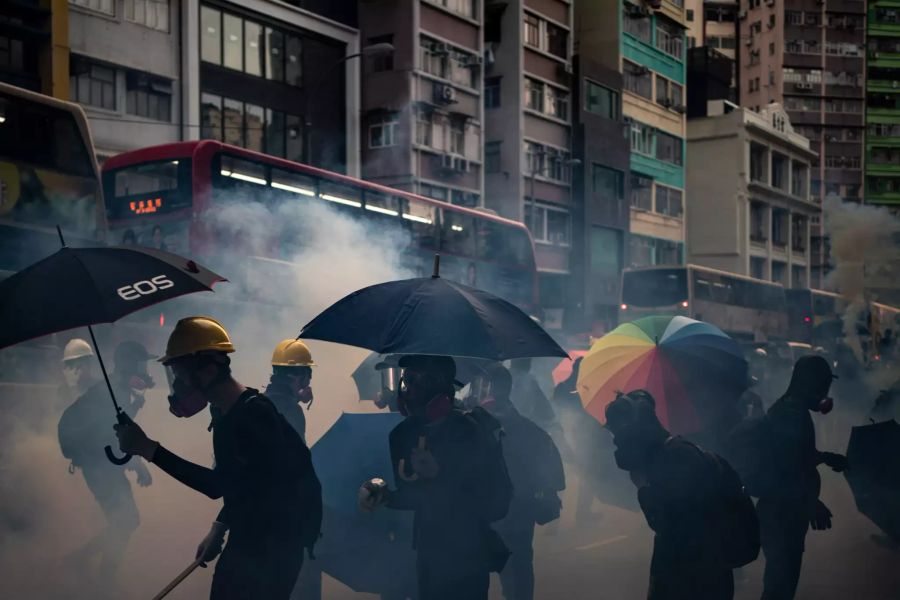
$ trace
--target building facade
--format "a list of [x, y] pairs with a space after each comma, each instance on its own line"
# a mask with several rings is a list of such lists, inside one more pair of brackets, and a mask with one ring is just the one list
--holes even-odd
[[733, 60], [736, 56], [737, 40], [738, 4], [737, 0], [685, 0], [685, 20], [687, 28], [687, 43], [689, 48], [699, 47], [703, 46], [714, 49]]
[[21, 0], [4, 4], [0, 14], [0, 81], [26, 89], [61, 99], [68, 99], [69, 70], [68, 25], [69, 18], [67, 0]]
[[[811, 177], [811, 196], [820, 203], [828, 197], [859, 203], [863, 196], [863, 150], [865, 87], [865, 3], [860, 0], [842, 0], [830, 2], [797, 0], [740, 0], [740, 41], [738, 55], [738, 73], [741, 105], [758, 111], [771, 102], [779, 103], [786, 109], [796, 130], [810, 140], [813, 150], [820, 156], [813, 165]], [[821, 222], [816, 222], [813, 231], [813, 286], [821, 287], [828, 269], [828, 249]]]
[[900, 4], [886, 0], [873, 0], [868, 3], [867, 28], [867, 37], [866, 118], [865, 198], [868, 203], [888, 206], [895, 210], [900, 210]]
[[[689, 120], [688, 126], [688, 157], [692, 168], [688, 169], [688, 186], [692, 191], [692, 199], [688, 206], [688, 254], [690, 262], [722, 270], [780, 283], [786, 287], [805, 288], [810, 286], [811, 250], [811, 222], [821, 215], [821, 207], [810, 194], [811, 166], [816, 157], [808, 139], [796, 133], [786, 112], [778, 104], [770, 104], [758, 113], [721, 100], [710, 101], [707, 116]], [[715, 164], [715, 169], [702, 167]]]
[[361, 120], [363, 177], [380, 183], [456, 204], [472, 207], [483, 206], [484, 151], [483, 146], [483, 73], [492, 67], [485, 59], [483, 40], [483, 17], [477, 0], [377, 0], [360, 3], [360, 27], [364, 45], [392, 43], [394, 51], [391, 55], [368, 58], [363, 63]]
[[[230, 3], [208, 0], [69, 0], [69, 99], [82, 103], [89, 117], [99, 160], [126, 150], [186, 139], [208, 138], [350, 174], [359, 174], [359, 132], [356, 120], [359, 108], [359, 61], [342, 59], [360, 50], [357, 29], [285, 3], [254, 0]], [[339, 17], [347, 12], [336, 10], [347, 3], [335, 1], [332, 12]]]

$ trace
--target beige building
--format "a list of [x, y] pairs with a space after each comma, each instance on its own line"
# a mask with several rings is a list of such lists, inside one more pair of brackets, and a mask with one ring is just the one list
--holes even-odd
[[795, 133], [786, 113], [779, 104], [769, 104], [758, 113], [724, 101], [710, 101], [707, 117], [689, 120], [687, 142], [688, 161], [687, 180], [693, 196], [688, 206], [687, 233], [688, 262], [780, 283], [787, 287], [810, 287], [810, 223], [821, 216], [821, 208], [810, 195], [810, 164], [817, 158], [808, 139]]
[[695, 47], [704, 46], [713, 48], [733, 60], [736, 58], [738, 12], [739, 8], [737, 0], [686, 0], [685, 4], [688, 47]]

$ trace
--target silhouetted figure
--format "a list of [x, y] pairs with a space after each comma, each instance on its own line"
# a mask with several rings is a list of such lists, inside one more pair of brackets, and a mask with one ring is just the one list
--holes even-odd
[[265, 394], [305, 442], [306, 419], [302, 405], [312, 406], [313, 394], [310, 386], [314, 362], [309, 349], [305, 343], [296, 339], [286, 339], [277, 344], [272, 357], [272, 374]]
[[[221, 553], [212, 580], [211, 599], [267, 600], [284, 600], [290, 596], [302, 564], [304, 547], [311, 551], [319, 535], [322, 511], [321, 487], [312, 466], [310, 452], [300, 437], [266, 397], [232, 378], [228, 354], [235, 349], [225, 329], [210, 317], [190, 317], [179, 321], [170, 337], [163, 362], [170, 371], [171, 381], [170, 411], [178, 417], [192, 417], [211, 404], [215, 466], [211, 469], [184, 460], [148, 438], [137, 424], [116, 425], [121, 450], [142, 456], [186, 485], [214, 499], [224, 498], [224, 505], [210, 531], [198, 547], [196, 557], [209, 562]], [[226, 530], [229, 541], [222, 550]]]
[[417, 551], [417, 571], [420, 600], [485, 600], [488, 596], [490, 571], [501, 571], [508, 557], [508, 551], [499, 535], [491, 528], [491, 524], [507, 515], [512, 491], [499, 440], [500, 424], [481, 408], [466, 414], [454, 408], [455, 362], [443, 356], [405, 356], [398, 364], [403, 371], [398, 399], [401, 412], [408, 417], [391, 432], [389, 442], [397, 489], [392, 491], [367, 483], [371, 496], [360, 503], [367, 511], [383, 504], [393, 509], [414, 511], [414, 545]]
[[[58, 424], [58, 434], [62, 453], [71, 461], [70, 473], [79, 469], [88, 487], [102, 511], [108, 526], [72, 556], [88, 561], [97, 554], [101, 555], [99, 581], [110, 581], [115, 575], [129, 539], [140, 523], [139, 515], [125, 470], [136, 472], [138, 485], [147, 486], [152, 480], [145, 464], [138, 458], [123, 466], [112, 465], [105, 457], [103, 447], [112, 441], [111, 427], [115, 419], [108, 390], [104, 381], [97, 381], [87, 375], [93, 383], [63, 413]], [[155, 384], [147, 372], [146, 362], [151, 358], [144, 347], [138, 343], [125, 341], [116, 348], [114, 356], [114, 369], [109, 377], [119, 404], [128, 415], [135, 416], [144, 405], [144, 391]], [[83, 388], [82, 377], [89, 372], [86, 362], [96, 360], [87, 343], [77, 339], [71, 341], [65, 350], [64, 372], [68, 380], [74, 380], [76, 389]], [[76, 380], [72, 375], [73, 371], [79, 373]]]
[[788, 600], [794, 597], [799, 578], [807, 531], [810, 525], [817, 530], [830, 529], [832, 514], [819, 498], [821, 484], [817, 466], [823, 463], [840, 472], [846, 467], [846, 458], [841, 455], [817, 451], [814, 425], [809, 411], [830, 412], [832, 403], [828, 395], [833, 376], [827, 361], [819, 356], [805, 356], [796, 362], [787, 392], [767, 411], [766, 445], [768, 454], [766, 485], [760, 490], [757, 508], [760, 520], [763, 550], [766, 560], [763, 600]]
[[496, 524], [496, 528], [511, 552], [510, 558], [500, 575], [504, 598], [508, 600], [533, 600], [534, 594], [533, 541], [535, 524], [545, 524], [558, 519], [562, 505], [557, 493], [565, 489], [565, 476], [559, 451], [550, 436], [541, 428], [518, 412], [510, 398], [512, 380], [509, 371], [498, 363], [488, 368], [486, 376], [488, 385], [482, 387], [481, 405], [498, 419], [503, 428], [503, 451], [514, 492], [507, 516]]
[[532, 362], [530, 358], [512, 360], [510, 368], [513, 380], [513, 385], [511, 397], [518, 411], [524, 416], [548, 431], [556, 427], [556, 416], [550, 403], [531, 371]]
[[607, 426], [614, 436], [616, 462], [621, 469], [628, 471], [638, 490], [639, 503], [649, 525], [655, 534], [648, 596], [648, 600], [727, 600], [733, 598], [733, 578], [731, 568], [723, 558], [718, 521], [711, 516], [719, 513], [721, 500], [715, 477], [717, 466], [709, 455], [689, 441], [670, 435], [655, 415], [655, 403], [651, 395], [641, 390], [617, 397], [606, 409]]

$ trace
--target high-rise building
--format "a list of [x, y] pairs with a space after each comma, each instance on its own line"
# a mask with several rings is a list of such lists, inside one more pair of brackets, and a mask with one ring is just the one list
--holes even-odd
[[738, 0], [685, 0], [685, 21], [687, 28], [687, 39], [689, 48], [704, 46], [715, 49], [729, 58], [734, 59], [736, 54], [737, 42], [737, 30]]
[[871, 0], [868, 4], [867, 33], [868, 44], [867, 55], [866, 104], [866, 150], [865, 169], [866, 173], [865, 198], [868, 203], [885, 205], [900, 211], [900, 7], [897, 3], [886, 0]]
[[623, 114], [629, 129], [630, 155], [629, 192], [630, 213], [628, 263], [634, 266], [683, 263], [684, 259], [684, 208], [686, 200], [684, 146], [686, 127], [686, 97], [685, 10], [681, 1], [659, 0], [648, 2], [598, 0], [578, 4], [579, 53], [591, 56], [623, 74]]
[[[740, 105], [758, 111], [774, 101], [785, 108], [796, 131], [811, 140], [811, 148], [820, 156], [812, 166], [811, 196], [820, 203], [829, 197], [855, 202], [861, 201], [863, 177], [865, 3], [857, 0], [812, 1], [798, 0], [740, 0], [738, 60]], [[812, 257], [813, 287], [821, 286], [827, 269], [827, 242], [824, 238], [821, 221], [813, 222]]]
[[496, 161], [496, 156], [487, 157], [483, 152], [483, 73], [493, 69], [489, 54], [484, 53], [481, 3], [474, 0], [433, 1], [421, 0], [370, 0], [359, 4], [359, 18], [363, 45], [390, 44], [395, 48], [392, 54], [368, 58], [363, 62], [362, 89], [362, 176], [366, 179], [440, 200], [471, 207], [483, 206], [483, 178], [487, 160]]
[[524, 221], [531, 231], [535, 242], [541, 299], [548, 327], [561, 327], [566, 307], [573, 301], [569, 296], [572, 271], [573, 204], [572, 177], [573, 169], [571, 123], [574, 106], [572, 100], [572, 40], [573, 4], [562, 0], [514, 0], [506, 2], [490, 2], [485, 5], [485, 41], [486, 45], [484, 150], [485, 154], [485, 206], [508, 218]]
[[[758, 113], [722, 100], [710, 101], [706, 115], [689, 119], [687, 149], [692, 168], [688, 169], [688, 186], [693, 195], [688, 207], [688, 254], [690, 262], [730, 272], [773, 281], [788, 287], [804, 288], [809, 286], [811, 220], [821, 214], [821, 207], [811, 200], [809, 184], [811, 162], [816, 158], [808, 140], [795, 132], [785, 111], [777, 104], [769, 104]], [[715, 169], [699, 167], [714, 164]]]
[[61, 99], [68, 99], [68, 5], [66, 0], [18, 0], [3, 3], [0, 13], [0, 81], [19, 87]]

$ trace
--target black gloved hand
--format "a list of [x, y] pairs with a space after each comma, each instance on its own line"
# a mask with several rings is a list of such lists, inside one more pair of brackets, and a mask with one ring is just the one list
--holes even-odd
[[828, 508], [821, 500], [817, 500], [810, 519], [810, 524], [813, 529], [818, 531], [827, 530], [832, 527], [832, 513]]
[[847, 460], [846, 456], [837, 453], [827, 452], [821, 452], [821, 458], [822, 462], [831, 468], [836, 472], [843, 472], [847, 467]]

